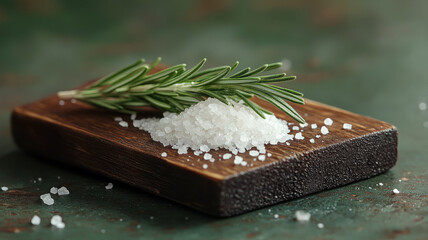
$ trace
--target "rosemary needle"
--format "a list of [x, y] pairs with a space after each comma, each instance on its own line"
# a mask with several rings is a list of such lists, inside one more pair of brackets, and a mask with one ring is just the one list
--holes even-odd
[[118, 71], [104, 77], [82, 90], [58, 91], [58, 96], [63, 99], [75, 99], [97, 107], [128, 113], [135, 113], [139, 107], [148, 106], [154, 107], [163, 111], [180, 112], [194, 104], [209, 97], [215, 98], [226, 104], [231, 100], [237, 102], [242, 101], [256, 112], [260, 117], [265, 118], [265, 114], [273, 114], [250, 100], [255, 96], [272, 104], [300, 123], [306, 122], [286, 101], [304, 104], [303, 94], [293, 90], [269, 84], [270, 83], [294, 80], [296, 76], [288, 76], [284, 73], [267, 75], [261, 75], [266, 72], [280, 67], [281, 63], [265, 64], [255, 69], [247, 68], [239, 71], [235, 71], [239, 63], [238, 60], [233, 66], [223, 66], [201, 70], [207, 59], [204, 59], [192, 68], [187, 69], [185, 64], [176, 65], [155, 73], [151, 73], [152, 69], [160, 62], [161, 58], [157, 58], [152, 64], [148, 64], [142, 59]]

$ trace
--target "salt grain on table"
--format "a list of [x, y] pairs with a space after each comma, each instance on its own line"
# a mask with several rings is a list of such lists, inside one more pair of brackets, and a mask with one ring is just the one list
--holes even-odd
[[422, 111], [425, 111], [427, 108], [427, 104], [424, 102], [420, 102], [418, 107], [420, 107], [418, 108]]
[[242, 163], [243, 159], [243, 158], [239, 156], [235, 156], [234, 163], [236, 165], [238, 165]]
[[295, 212], [295, 217], [297, 221], [302, 222], [308, 222], [310, 220], [311, 214], [307, 212], [300, 210], [299, 210]]
[[226, 160], [231, 158], [232, 156], [232, 154], [228, 153], [227, 153], [223, 155], [223, 159], [225, 159]]
[[54, 204], [54, 200], [49, 193], [45, 193], [47, 194], [42, 194], [40, 197], [40, 198], [43, 202], [44, 204], [48, 205], [52, 205]]
[[121, 121], [120, 120], [119, 125], [123, 127], [128, 127], [128, 123], [125, 121]]
[[324, 224], [323, 223], [319, 223], [318, 222], [317, 227], [320, 229], [324, 228]]
[[39, 217], [40, 216], [34, 215], [31, 220], [31, 224], [34, 225], [39, 225], [41, 222], [41, 218]]
[[167, 153], [166, 152], [162, 152], [164, 153], [161, 153], [162, 158], [163, 157], [167, 157]]
[[52, 223], [50, 224], [58, 228], [64, 228], [65, 226], [65, 225], [62, 221], [62, 217], [58, 215], [54, 215], [51, 219], [50, 223]]
[[298, 126], [294, 126], [293, 125], [292, 130], [297, 131], [299, 130], [299, 127]]
[[251, 150], [249, 153], [249, 155], [253, 157], [257, 157], [259, 155], [259, 151], [255, 150]]
[[205, 161], [206, 160], [210, 160], [212, 157], [212, 155], [208, 153], [205, 153], [203, 157]]
[[112, 183], [108, 183], [105, 187], [105, 189], [109, 190], [113, 188], [113, 184]]
[[53, 186], [50, 190], [50, 193], [55, 194], [59, 193], [58, 192], [58, 188], [54, 187]]
[[391, 191], [395, 194], [399, 194], [400, 193], [398, 189], [394, 189]]
[[311, 128], [314, 129], [318, 128], [317, 127], [317, 124], [311, 124]]
[[207, 164], [203, 164], [202, 168], [203, 167], [205, 169], [209, 168], [208, 167], [208, 165]]
[[70, 194], [69, 190], [65, 187], [63, 186], [64, 187], [59, 188], [57, 193], [58, 193], [59, 196], [65, 195], [69, 195]]
[[124, 120], [120, 117], [115, 117], [114, 120], [118, 122], [120, 122]]
[[301, 135], [303, 134], [299, 132], [300, 133], [296, 133], [295, 135], [295, 139], [299, 140], [303, 140], [305, 138]]
[[259, 155], [258, 158], [258, 160], [263, 161], [265, 161], [266, 158], [265, 155]]
[[4, 191], [8, 191], [8, 187], [4, 186], [0, 188], [2, 189], [0, 190]]
[[315, 143], [315, 140], [313, 139], [308, 140], [311, 142], [309, 143]]
[[267, 153], [267, 156], [270, 157], [273, 155], [271, 153]]

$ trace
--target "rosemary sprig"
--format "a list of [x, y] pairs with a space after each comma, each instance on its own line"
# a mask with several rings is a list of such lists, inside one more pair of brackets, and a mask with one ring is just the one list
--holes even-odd
[[223, 66], [201, 70], [207, 59], [204, 59], [191, 69], [187, 69], [185, 64], [176, 65], [155, 73], [150, 72], [162, 59], [158, 58], [154, 63], [148, 64], [142, 59], [120, 70], [100, 79], [83, 90], [60, 91], [58, 97], [65, 99], [73, 98], [94, 106], [127, 113], [135, 113], [139, 107], [150, 106], [157, 108], [163, 111], [180, 112], [194, 104], [208, 97], [213, 97], [228, 105], [230, 100], [237, 102], [241, 100], [263, 118], [268, 114], [273, 114], [249, 99], [254, 96], [269, 102], [287, 114], [300, 123], [306, 122], [286, 101], [304, 104], [303, 94], [293, 90], [269, 84], [270, 83], [294, 80], [296, 76], [288, 76], [284, 73], [267, 75], [258, 75], [267, 71], [280, 67], [282, 63], [265, 64], [253, 70], [247, 68], [233, 73], [239, 64], [238, 60], [233, 66]]

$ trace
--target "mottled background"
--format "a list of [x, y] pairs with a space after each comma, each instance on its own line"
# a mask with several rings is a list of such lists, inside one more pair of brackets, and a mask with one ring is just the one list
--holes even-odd
[[[104, 1], [6, 0], [0, 2], [0, 184], [13, 189], [6, 193], [0, 192], [0, 239], [48, 239], [54, 237], [92, 239], [112, 239], [138, 237], [142, 239], [224, 239], [228, 238], [281, 239], [292, 237], [302, 237], [308, 239], [354, 239], [367, 238], [428, 239], [428, 158], [428, 110], [422, 110], [418, 107], [421, 102], [428, 102], [427, 58], [428, 54], [428, 1], [340, 1], [283, 1], [279, 0], [249, 1], [212, 0], [208, 1]], [[207, 56], [209, 66], [231, 64], [238, 59], [243, 65], [256, 66], [269, 62], [284, 61], [284, 71], [297, 76], [298, 80], [287, 85], [305, 93], [306, 97], [389, 122], [399, 128], [399, 158], [397, 166], [387, 173], [372, 179], [228, 219], [214, 219], [175, 204], [117, 183], [113, 192], [105, 192], [103, 187], [108, 180], [49, 165], [27, 156], [18, 150], [11, 139], [9, 124], [10, 113], [13, 107], [77, 85], [110, 72], [139, 58], [153, 59], [162, 56], [165, 64], [194, 63]], [[36, 198], [51, 186], [67, 183], [73, 194], [51, 207], [43, 206]], [[313, 214], [312, 223], [304, 225], [292, 221], [293, 211], [305, 208]], [[67, 226], [64, 230], [51, 229], [46, 221], [54, 212], [62, 214]], [[27, 223], [34, 213], [40, 214], [46, 222], [38, 227], [32, 227]], [[397, 188], [403, 193], [398, 196], [391, 195], [392, 188]], [[317, 222], [325, 223], [325, 229], [316, 229]], [[273, 214], [280, 214], [280, 219], [274, 219]], [[32, 181], [42, 176], [43, 181]], [[380, 182], [384, 183], [383, 187], [375, 185]]]

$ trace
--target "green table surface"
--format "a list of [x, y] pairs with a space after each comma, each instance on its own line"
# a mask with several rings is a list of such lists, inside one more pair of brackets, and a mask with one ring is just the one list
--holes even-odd
[[[9, 191], [0, 191], [0, 239], [292, 239], [428, 239], [428, 110], [423, 111], [418, 107], [420, 102], [428, 102], [428, 1], [285, 1], [275, 0], [253, 1], [92, 1], [18, 0], [20, 1], [0, 1], [0, 186], [7, 186]], [[115, 182], [112, 191], [103, 188], [111, 180], [86, 172], [49, 163], [25, 154], [14, 145], [10, 131], [10, 115], [12, 108], [103, 75], [138, 58], [152, 59], [161, 55], [167, 65], [185, 62], [192, 65], [207, 56], [209, 66], [230, 64], [239, 59], [243, 65], [256, 66], [268, 62], [283, 61], [287, 73], [297, 75], [298, 80], [286, 85], [305, 93], [308, 98], [392, 123], [399, 128], [399, 157], [397, 165], [386, 173], [374, 178], [276, 205], [231, 218], [214, 218], [131, 187]], [[53, 206], [43, 205], [39, 198], [40, 194], [47, 193], [52, 186], [67, 186], [71, 195], [56, 198]], [[313, 215], [306, 225], [293, 220], [295, 210], [305, 210]], [[49, 226], [49, 218], [55, 214], [62, 215], [66, 226], [63, 230]], [[29, 221], [34, 214], [42, 216], [41, 226], [32, 226]], [[394, 187], [401, 192], [397, 195], [391, 194]], [[317, 227], [318, 222], [326, 225], [322, 230]]]

